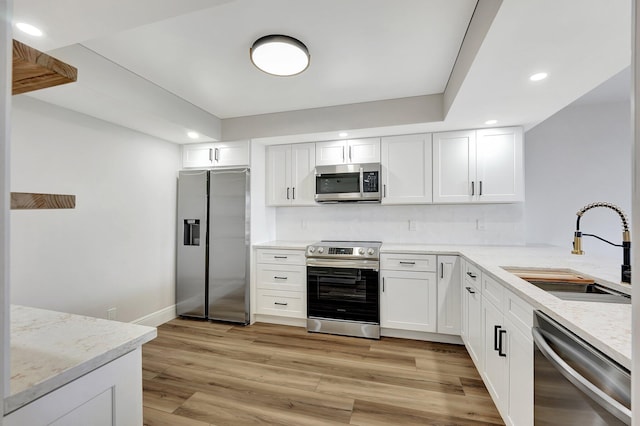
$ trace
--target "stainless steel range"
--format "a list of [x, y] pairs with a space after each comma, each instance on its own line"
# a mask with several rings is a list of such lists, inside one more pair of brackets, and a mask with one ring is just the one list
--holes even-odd
[[380, 250], [381, 242], [369, 241], [322, 241], [308, 246], [306, 250], [307, 278], [307, 331], [379, 339], [380, 333], [379, 280]]

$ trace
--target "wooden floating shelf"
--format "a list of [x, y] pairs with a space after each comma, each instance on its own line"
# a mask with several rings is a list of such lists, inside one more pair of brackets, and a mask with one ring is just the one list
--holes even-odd
[[13, 70], [12, 93], [14, 95], [77, 81], [77, 68], [76, 68], [20, 42], [13, 39]]
[[75, 195], [57, 194], [25, 193], [15, 192], [11, 192], [11, 210], [36, 209], [74, 209], [76, 204]]

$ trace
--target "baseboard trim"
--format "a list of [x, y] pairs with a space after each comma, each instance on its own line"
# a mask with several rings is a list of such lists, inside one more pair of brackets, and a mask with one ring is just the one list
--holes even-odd
[[132, 321], [132, 323], [146, 326], [157, 327], [173, 319], [177, 318], [176, 311], [176, 305], [174, 304], [162, 309]]
[[413, 331], [385, 328], [381, 328], [380, 333], [382, 337], [391, 337], [407, 339], [427, 341], [451, 344], [463, 345], [463, 342], [460, 336], [435, 333]]

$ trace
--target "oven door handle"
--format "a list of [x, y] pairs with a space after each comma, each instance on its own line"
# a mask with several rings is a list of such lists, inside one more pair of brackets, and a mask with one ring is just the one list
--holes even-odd
[[540, 351], [545, 357], [566, 379], [592, 399], [595, 402], [607, 411], [626, 424], [631, 425], [631, 411], [614, 399], [608, 395], [565, 362], [551, 347], [547, 342], [544, 336], [545, 332], [538, 327], [533, 327], [532, 332], [533, 340]]
[[342, 259], [338, 260], [330, 259], [312, 259], [308, 258], [305, 265], [313, 267], [315, 266], [320, 267], [343, 268], [360, 269], [364, 269], [378, 271], [379, 269], [379, 261], [365, 260], [354, 260]]

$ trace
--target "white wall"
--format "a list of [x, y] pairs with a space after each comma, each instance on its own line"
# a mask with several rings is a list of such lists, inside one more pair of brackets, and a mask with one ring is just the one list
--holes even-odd
[[180, 166], [179, 146], [133, 131], [23, 96], [14, 96], [13, 103], [11, 173], [11, 191], [76, 194], [77, 207], [72, 210], [47, 210], [11, 211], [11, 297], [13, 303], [106, 318], [108, 308], [117, 307], [117, 320], [131, 321], [175, 304], [175, 264], [176, 172]]
[[[524, 244], [524, 216], [522, 203], [514, 204], [472, 205], [438, 205], [388, 206], [372, 204], [331, 204], [314, 207], [277, 207], [277, 240], [315, 240], [326, 239], [349, 240], [380, 240], [384, 242], [399, 242], [433, 244], [496, 244], [517, 245]], [[415, 221], [416, 230], [409, 230], [409, 220]], [[477, 230], [477, 220], [484, 224], [485, 230]]]
[[[564, 246], [571, 250], [577, 210], [587, 204], [599, 201], [611, 202], [621, 207], [631, 219], [631, 143], [630, 106], [628, 102], [569, 106], [526, 133], [525, 138], [526, 200], [526, 238], [528, 243], [547, 243]], [[586, 213], [581, 220], [580, 227], [583, 232], [592, 233], [619, 244], [622, 238], [621, 220], [613, 210], [598, 208]], [[583, 237], [583, 249], [587, 255], [596, 254], [622, 259], [622, 249], [610, 246], [590, 237]]]

